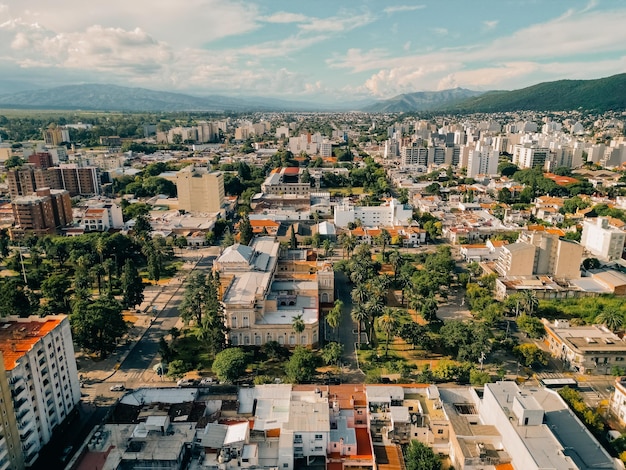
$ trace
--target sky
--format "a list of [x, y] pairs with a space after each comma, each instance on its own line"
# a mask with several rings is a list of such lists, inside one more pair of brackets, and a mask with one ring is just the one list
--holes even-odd
[[0, 0], [0, 93], [70, 84], [103, 83], [205, 95], [210, 94], [277, 97], [290, 100], [335, 102], [339, 100], [384, 99], [403, 93], [441, 90], [459, 87], [480, 91], [516, 89], [546, 81], [562, 79], [593, 79], [626, 72], [626, 3], [622, 0], [440, 0], [436, 1], [384, 0], [106, 0]]

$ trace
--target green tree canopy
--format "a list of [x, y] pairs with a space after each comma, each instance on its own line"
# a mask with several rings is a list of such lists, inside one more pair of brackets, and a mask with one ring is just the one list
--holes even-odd
[[128, 329], [122, 315], [122, 305], [112, 297], [103, 297], [93, 300], [87, 296], [74, 301], [73, 312], [70, 318], [74, 339], [80, 346], [90, 351], [97, 352], [101, 357], [105, 357], [115, 349], [117, 342]]
[[289, 380], [294, 383], [300, 383], [309, 382], [315, 374], [318, 361], [313, 352], [306, 348], [298, 345], [294, 350], [290, 358], [285, 367], [285, 371]]
[[441, 470], [441, 461], [431, 448], [416, 440], [412, 440], [406, 448], [404, 455], [404, 458], [407, 470]]
[[213, 370], [221, 381], [226, 382], [232, 382], [244, 374], [248, 363], [248, 358], [246, 353], [240, 348], [228, 348], [216, 354], [212, 367]]

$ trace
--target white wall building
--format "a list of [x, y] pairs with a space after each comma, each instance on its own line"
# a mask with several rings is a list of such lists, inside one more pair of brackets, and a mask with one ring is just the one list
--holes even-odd
[[357, 219], [360, 220], [362, 225], [367, 227], [392, 226], [404, 226], [408, 224], [413, 215], [413, 208], [407, 204], [402, 204], [396, 199], [393, 198], [388, 200], [383, 204], [379, 206], [352, 206], [346, 200], [342, 205], [335, 207], [334, 220], [335, 225], [339, 227], [347, 227], [349, 223], [354, 223]]
[[55, 430], [67, 417], [80, 401], [80, 388], [68, 316], [60, 315], [56, 316], [19, 318], [13, 316], [2, 318], [0, 322], [0, 350], [4, 359], [4, 366], [11, 391], [13, 408], [18, 426], [24, 463], [28, 466], [34, 463], [42, 447], [50, 441]]
[[609, 224], [609, 219], [605, 217], [599, 217], [595, 219], [584, 220], [581, 240], [581, 244], [587, 250], [595, 256], [604, 260], [610, 260], [621, 259], [625, 244], [626, 234], [621, 230]]
[[491, 147], [487, 146], [479, 149], [471, 150], [469, 154], [467, 169], [467, 176], [473, 178], [478, 175], [496, 175], [498, 172], [499, 152]]

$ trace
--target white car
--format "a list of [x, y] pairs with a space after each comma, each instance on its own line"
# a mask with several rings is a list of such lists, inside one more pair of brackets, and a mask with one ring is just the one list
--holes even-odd
[[110, 387], [110, 391], [123, 391], [125, 390], [125, 386], [122, 384], [116, 384]]

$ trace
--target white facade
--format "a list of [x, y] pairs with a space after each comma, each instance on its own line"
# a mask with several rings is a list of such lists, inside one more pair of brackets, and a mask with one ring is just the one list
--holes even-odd
[[354, 223], [357, 219], [360, 220], [362, 225], [367, 227], [390, 226], [403, 226], [408, 224], [413, 215], [413, 208], [409, 205], [404, 205], [395, 199], [391, 199], [381, 206], [353, 206], [346, 203], [335, 208], [334, 221], [335, 225], [339, 227], [347, 227], [349, 223]]
[[581, 245], [595, 256], [604, 260], [613, 260], [621, 258], [624, 248], [626, 234], [621, 230], [615, 227], [610, 226], [608, 218], [600, 217], [596, 219], [588, 220], [583, 221], [583, 229], [581, 239]]
[[512, 162], [522, 169], [528, 168], [532, 168], [536, 166], [543, 168], [550, 155], [550, 150], [547, 148], [537, 147], [526, 144], [518, 144], [513, 147], [513, 155]]
[[485, 148], [473, 150], [469, 152], [467, 171], [467, 176], [471, 178], [481, 174], [486, 175], [494, 175], [498, 173], [499, 152], [489, 147], [485, 147]]
[[25, 465], [30, 465], [35, 461], [41, 448], [51, 440], [55, 428], [64, 420], [80, 401], [80, 392], [78, 375], [68, 316], [57, 316], [20, 318], [16, 317], [5, 317], [0, 322], [0, 347], [3, 354], [8, 381], [12, 390], [13, 406], [19, 430]]

